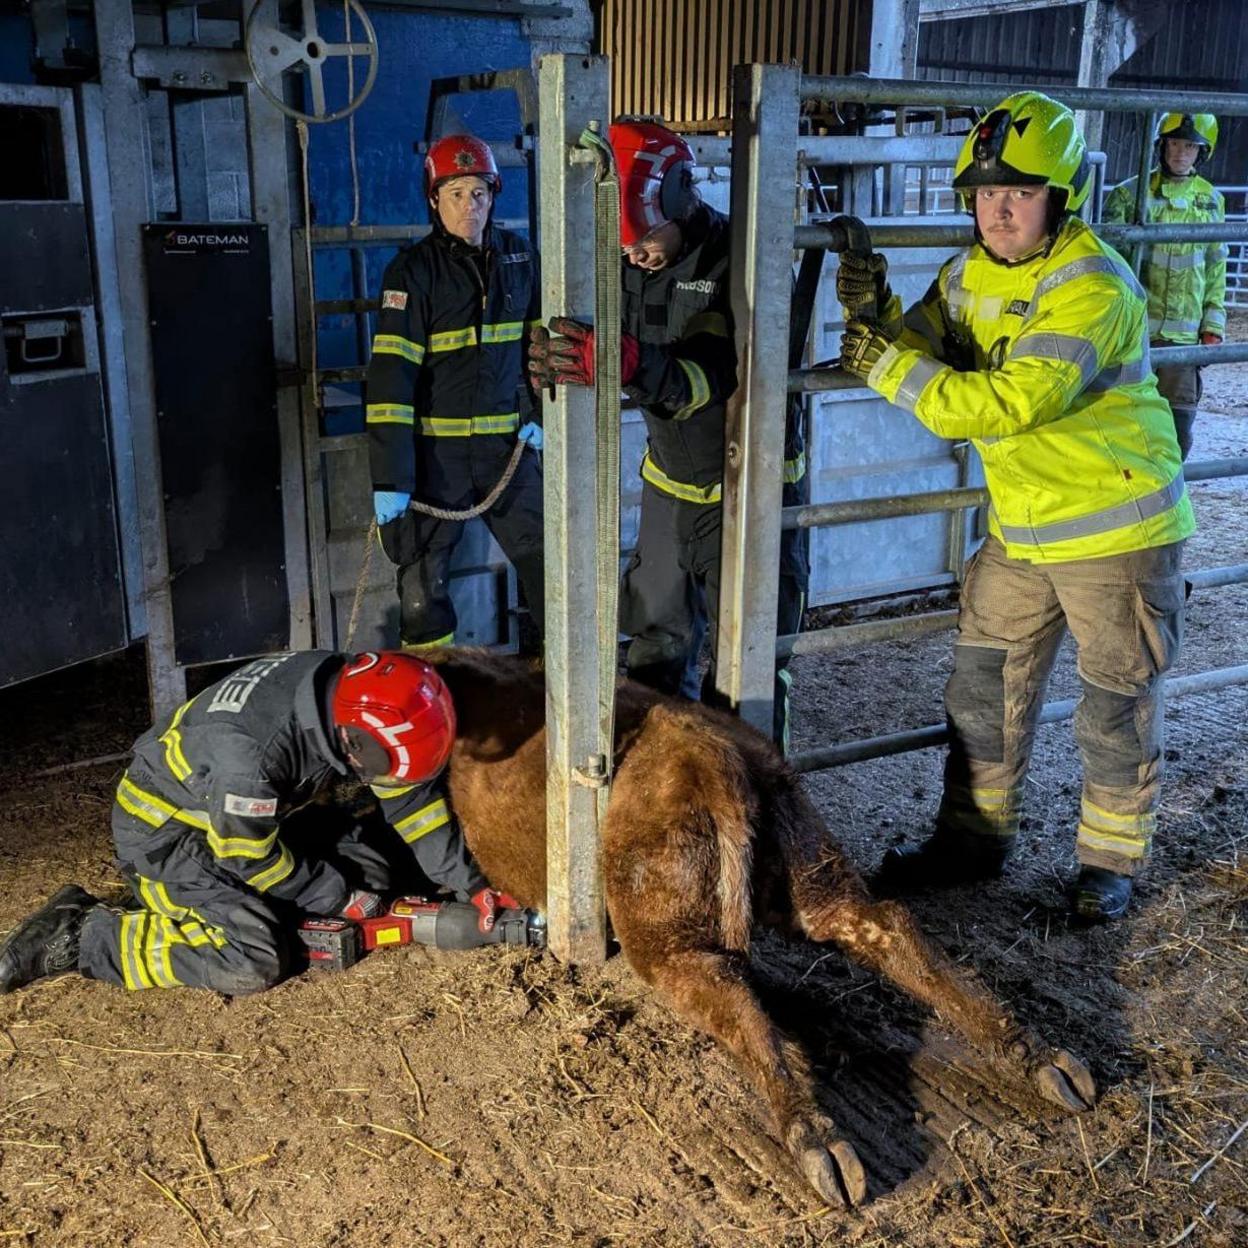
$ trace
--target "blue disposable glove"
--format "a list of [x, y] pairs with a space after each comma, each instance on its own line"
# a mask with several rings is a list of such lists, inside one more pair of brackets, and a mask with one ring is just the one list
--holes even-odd
[[379, 525], [384, 525], [397, 519], [404, 513], [411, 499], [411, 493], [400, 491], [374, 491], [373, 496], [376, 519]]
[[518, 439], [529, 444], [534, 450], [539, 451], [543, 450], [544, 436], [542, 427], [534, 422], [530, 421], [521, 426], [518, 433]]

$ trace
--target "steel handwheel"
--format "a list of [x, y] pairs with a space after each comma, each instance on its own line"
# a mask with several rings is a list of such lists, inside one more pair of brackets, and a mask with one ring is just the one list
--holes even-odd
[[[250, 67], [261, 92], [281, 111], [295, 120], [317, 123], [331, 122], [346, 117], [361, 105], [373, 87], [377, 72], [379, 57], [375, 29], [359, 0], [344, 0], [364, 29], [366, 42], [350, 41], [350, 22], [344, 32], [349, 42], [329, 44], [320, 35], [316, 23], [315, 0], [301, 0], [302, 34], [288, 34], [279, 24], [276, 0], [254, 0], [247, 17], [244, 42]], [[342, 109], [326, 112], [324, 65], [327, 60], [349, 56], [368, 57], [368, 72], [360, 90]], [[313, 113], [304, 113], [291, 107], [281, 98], [280, 79], [288, 70], [305, 70], [310, 84]]]

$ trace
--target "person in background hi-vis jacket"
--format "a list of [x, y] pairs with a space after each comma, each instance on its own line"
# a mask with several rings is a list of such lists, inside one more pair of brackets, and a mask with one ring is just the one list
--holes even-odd
[[[1076, 843], [1079, 866], [1071, 907], [1085, 921], [1122, 915], [1153, 838], [1162, 766], [1162, 679], [1179, 652], [1183, 615], [1182, 542], [1196, 529], [1172, 420], [1150, 369], [1146, 297], [1126, 263], [1074, 215], [1090, 192], [1090, 166], [1071, 111], [1040, 93], [1024, 92], [1008, 98], [970, 132], [956, 166], [954, 186], [975, 218], [977, 243], [947, 262], [923, 299], [906, 313], [887, 289], [883, 257], [842, 263], [837, 292], [848, 313], [841, 365], [943, 438], [972, 440], [982, 459], [991, 500], [988, 537], [968, 566], [962, 589], [954, 667], [945, 692], [951, 744], [935, 834], [920, 846], [888, 850], [878, 879], [886, 887], [903, 888], [998, 876], [1017, 835], [1026, 775], [1047, 680], [1066, 629], [1076, 638], [1082, 695], [1074, 723], [1085, 771]], [[874, 300], [886, 312], [880, 325], [853, 319], [854, 306]]]
[[[516, 903], [491, 889], [469, 853], [447, 801], [443, 773], [455, 738], [455, 713], [450, 693], [433, 666], [400, 651], [345, 655], [310, 650], [258, 658], [205, 690], [141, 737], [117, 789], [111, 820], [117, 862], [133, 893], [133, 905], [109, 906], [74, 884], [61, 890], [0, 943], [0, 994], [69, 970], [133, 990], [187, 986], [240, 995], [269, 987], [289, 972], [298, 922], [309, 916], [373, 917], [384, 910], [379, 893], [425, 886], [426, 877], [476, 905], [482, 932], [492, 927], [496, 910]], [[382, 813], [372, 826], [313, 801], [338, 774], [371, 783]]]
[[[1140, 277], [1148, 295], [1149, 331], [1153, 346], [1220, 344], [1224, 338], [1227, 247], [1223, 242], [1193, 243], [1154, 243], [1147, 248]], [[1195, 170], [1210, 159], [1217, 144], [1218, 124], [1213, 114], [1167, 114], [1161, 118], [1156, 135], [1158, 166], [1150, 173], [1146, 223], [1204, 223], [1225, 221], [1223, 195]], [[1202, 390], [1200, 367], [1191, 364], [1157, 366], [1158, 389], [1170, 404], [1184, 461], [1190, 453], [1193, 427]], [[1106, 198], [1103, 209], [1104, 221], [1126, 223], [1134, 220], [1138, 177], [1119, 184]]]

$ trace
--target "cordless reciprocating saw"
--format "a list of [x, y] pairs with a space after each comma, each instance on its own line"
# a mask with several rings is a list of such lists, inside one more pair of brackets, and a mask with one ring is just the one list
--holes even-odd
[[498, 910], [492, 930], [483, 933], [479, 927], [480, 912], [472, 904], [450, 901], [437, 902], [414, 896], [399, 898], [384, 915], [357, 921], [340, 918], [314, 918], [303, 921], [298, 931], [310, 965], [322, 969], [346, 970], [372, 949], [417, 943], [445, 950], [464, 950], [492, 944], [545, 947], [545, 920], [539, 913], [521, 909]]

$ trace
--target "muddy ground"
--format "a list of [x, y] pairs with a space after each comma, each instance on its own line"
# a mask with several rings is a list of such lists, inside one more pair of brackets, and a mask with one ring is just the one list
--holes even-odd
[[[0, 1000], [0, 1245], [70, 1248], [433, 1245], [845, 1245], [961, 1248], [1066, 1244], [1224, 1248], [1248, 1244], [1248, 1131], [1233, 1139], [1247, 1119], [1248, 687], [1172, 701], [1167, 714], [1169, 771], [1156, 856], [1128, 921], [1103, 932], [1070, 929], [1063, 908], [1078, 797], [1077, 760], [1069, 723], [1041, 729], [1022, 853], [1005, 881], [915, 902], [922, 925], [1047, 1035], [1087, 1057], [1105, 1093], [1096, 1111], [1078, 1120], [1037, 1116], [1019, 1091], [979, 1077], [969, 1053], [919, 1010], [827, 950], [762, 937], [753, 955], [766, 1002], [810, 1051], [828, 1111], [846, 1127], [869, 1171], [872, 1202], [853, 1216], [823, 1208], [790, 1169], [754, 1096], [729, 1061], [647, 995], [621, 960], [578, 971], [520, 951], [441, 955], [420, 948], [375, 954], [344, 976], [300, 977], [263, 996], [232, 1000], [195, 992], [127, 994], [70, 976]], [[119, 884], [108, 865], [107, 817], [118, 764], [33, 778], [32, 771], [126, 748], [146, 724], [142, 658], [134, 652], [0, 692], [0, 932], [65, 879], [102, 891]], [[796, 749], [939, 720], [949, 636], [795, 664]], [[926, 751], [810, 776], [809, 790], [860, 868], [871, 869], [887, 845], [923, 834], [939, 794], [940, 751]], [[1248, 586], [1194, 594], [1180, 673], [1247, 663]], [[1248, 562], [1247, 480], [1193, 486], [1202, 530], [1189, 546], [1191, 568]], [[1248, 454], [1248, 365], [1211, 371], [1193, 459]], [[1068, 653], [1050, 695], [1077, 691]]]

